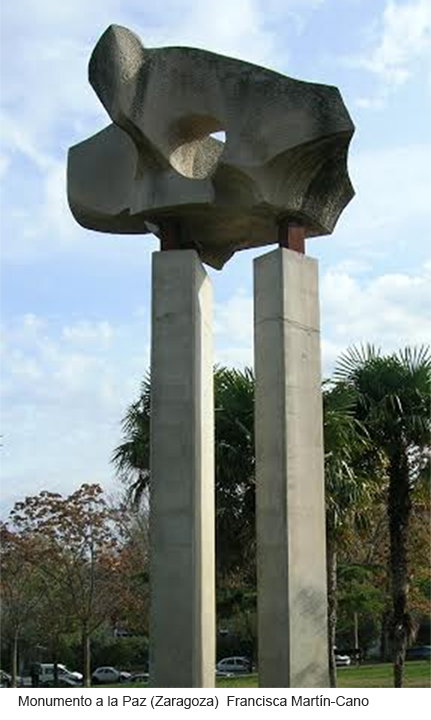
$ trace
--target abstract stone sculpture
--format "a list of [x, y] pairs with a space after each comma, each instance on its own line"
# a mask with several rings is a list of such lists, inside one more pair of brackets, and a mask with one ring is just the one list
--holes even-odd
[[[69, 204], [77, 221], [86, 228], [113, 233], [154, 233], [179, 248], [196, 249], [204, 262], [220, 269], [236, 250], [276, 243], [278, 227], [283, 218], [302, 225], [306, 237], [331, 233], [340, 214], [354, 194], [346, 170], [347, 150], [354, 128], [336, 87], [295, 80], [254, 65], [201, 50], [183, 47], [148, 49], [128, 29], [113, 25], [106, 30], [94, 49], [89, 66], [89, 80], [114, 123], [70, 150], [68, 172]], [[210, 135], [219, 131], [226, 132], [225, 144]]]
[[[354, 128], [337, 88], [299, 81], [241, 61], [190, 48], [145, 49], [138, 38], [125, 28], [111, 25], [98, 42], [90, 60], [89, 80], [114, 123], [68, 151], [68, 198], [75, 219], [86, 228], [110, 233], [154, 233], [160, 237], [162, 251], [152, 256], [151, 519], [151, 607], [150, 611], [151, 683], [159, 687], [213, 687], [215, 654], [214, 483], [214, 422], [211, 284], [201, 261], [220, 269], [237, 250], [279, 242], [282, 247], [255, 259], [255, 395], [257, 559], [259, 678], [262, 687], [326, 687], [329, 683], [326, 596], [323, 453], [317, 261], [304, 255], [304, 237], [331, 233], [342, 210], [354, 195], [347, 173], [347, 152]], [[225, 144], [211, 135], [225, 131]]]

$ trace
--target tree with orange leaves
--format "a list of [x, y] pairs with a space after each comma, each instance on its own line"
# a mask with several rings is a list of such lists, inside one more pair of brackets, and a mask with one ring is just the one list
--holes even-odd
[[[91, 668], [90, 639], [95, 630], [108, 618], [115, 614], [121, 587], [121, 530], [115, 510], [110, 508], [104, 498], [101, 486], [84, 484], [77, 490], [65, 498], [59, 494], [45, 491], [15, 504], [3, 531], [14, 538], [15, 548], [19, 547], [25, 558], [25, 566], [52, 589], [57, 587], [65, 598], [72, 617], [76, 622], [81, 632], [83, 654], [84, 685], [91, 686]], [[62, 612], [62, 607], [52, 607], [53, 617]], [[11, 549], [10, 557], [17, 563], [18, 557]]]

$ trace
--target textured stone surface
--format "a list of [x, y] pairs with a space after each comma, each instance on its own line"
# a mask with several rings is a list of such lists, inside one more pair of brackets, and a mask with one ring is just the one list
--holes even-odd
[[255, 402], [258, 631], [259, 643], [259, 680], [261, 687], [329, 687], [328, 667], [323, 442], [317, 274], [316, 260], [290, 250], [279, 249], [255, 259], [255, 356], [256, 390]]
[[183, 251], [153, 253], [152, 301], [151, 416], [151, 505], [150, 532], [151, 540], [150, 681], [154, 687], [214, 687], [215, 673], [214, 464], [213, 360], [211, 323], [212, 297], [210, 281], [195, 250]]
[[[164, 224], [176, 222], [180, 247], [197, 249], [203, 260], [219, 269], [236, 250], [277, 242], [277, 223], [286, 216], [305, 225], [307, 237], [330, 233], [353, 192], [346, 170], [347, 150], [354, 128], [336, 87], [299, 81], [251, 64], [201, 50], [184, 47], [148, 49], [126, 27], [110, 26], [96, 45], [89, 66], [90, 81], [114, 124], [70, 149], [68, 165], [68, 193], [70, 206], [77, 221], [86, 228], [115, 233], [162, 233]], [[226, 132], [225, 144], [210, 135], [218, 131]]]

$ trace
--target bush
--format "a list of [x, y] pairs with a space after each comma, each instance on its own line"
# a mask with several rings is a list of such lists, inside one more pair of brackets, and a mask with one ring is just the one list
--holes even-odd
[[97, 638], [93, 641], [91, 654], [92, 662], [92, 669], [106, 665], [129, 671], [147, 670], [149, 658], [148, 638], [143, 636], [133, 637]]

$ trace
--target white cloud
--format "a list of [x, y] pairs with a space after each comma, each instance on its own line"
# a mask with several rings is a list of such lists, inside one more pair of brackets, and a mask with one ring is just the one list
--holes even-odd
[[[301, 32], [311, 13], [326, 0], [252, 0], [220, 0], [216, 3], [206, 0], [177, 0], [161, 4], [160, 9], [165, 5], [165, 22], [148, 27], [143, 22], [131, 28], [150, 46], [177, 45], [193, 46], [260, 64], [280, 69], [285, 67], [288, 60], [291, 34]], [[285, 27], [282, 36], [278, 31], [281, 26]]]
[[99, 358], [82, 353], [63, 353], [58, 353], [58, 364], [50, 379], [59, 387], [63, 388], [63, 392], [66, 397], [77, 393], [79, 397], [83, 391], [97, 397], [103, 397], [101, 379], [106, 373], [106, 364]]
[[223, 302], [215, 303], [214, 314], [215, 362], [222, 365], [238, 367], [251, 366], [253, 362], [252, 340], [253, 336], [253, 298], [243, 289], [238, 289], [233, 295]]
[[[349, 170], [356, 193], [355, 197], [344, 213], [340, 226], [346, 229], [349, 237], [348, 241], [364, 247], [371, 244], [380, 249], [383, 243], [394, 243], [394, 228], [397, 236], [413, 220], [430, 221], [431, 169], [431, 149], [429, 145], [411, 144], [412, 145], [386, 147], [381, 149], [363, 150], [352, 154], [349, 163]], [[414, 241], [420, 243], [420, 237]], [[342, 234], [337, 230], [337, 236]]]
[[324, 339], [323, 348], [324, 366], [327, 373], [337, 354], [349, 346], [370, 343], [377, 345], [387, 352], [409, 345], [431, 344], [431, 325], [429, 321], [431, 276], [428, 270], [424, 269], [416, 274], [395, 273], [383, 275], [372, 279], [358, 279], [336, 270], [329, 270], [324, 276], [321, 283], [321, 313]]
[[0, 155], [0, 179], [2, 179], [4, 175], [6, 175], [10, 162], [10, 157], [3, 153], [1, 154]]
[[236, 342], [249, 339], [252, 331], [253, 315], [253, 299], [243, 290], [239, 290], [226, 301], [222, 303], [217, 303], [215, 307], [214, 331], [216, 336], [235, 338]]
[[364, 67], [379, 76], [388, 83], [397, 85], [405, 83], [410, 76], [415, 59], [429, 53], [431, 26], [431, 6], [428, 0], [412, 0], [408, 2], [396, 2], [390, 0], [386, 5], [383, 15], [381, 36], [377, 45], [368, 57], [363, 59], [362, 63]]
[[180, 37], [180, 44], [205, 47], [225, 54], [246, 57], [256, 61], [269, 59], [272, 49], [272, 36], [262, 28], [262, 17], [257, 5], [249, 0], [238, 0], [234, 2], [227, 0], [220, 0], [217, 4], [209, 8], [207, 4], [201, 2], [189, 5], [179, 25], [171, 26], [162, 39], [168, 44], [175, 37], [177, 43]]
[[66, 162], [63, 160], [51, 164], [43, 179], [44, 195], [43, 204], [41, 210], [41, 224], [40, 231], [48, 233], [56, 233], [57, 241], [60, 237], [62, 242], [73, 235], [75, 230], [75, 222], [72, 217], [67, 201], [66, 184]]
[[38, 332], [43, 329], [46, 325], [46, 321], [42, 318], [33, 313], [27, 313], [23, 316], [22, 325], [26, 332], [27, 331], [34, 332]]
[[325, 337], [321, 337], [321, 347], [322, 369], [322, 380], [330, 377], [336, 361], [346, 347], [343, 343], [337, 343], [328, 339]]
[[[431, 263], [425, 263], [423, 268], [415, 273], [389, 273], [369, 279], [365, 273], [369, 269], [366, 265], [352, 261], [339, 263], [328, 270], [321, 279], [322, 356], [324, 372], [326, 376], [330, 373], [336, 358], [351, 345], [372, 342], [388, 352], [409, 345], [431, 344], [431, 325], [429, 321], [431, 306]], [[216, 305], [215, 316], [216, 362], [230, 366], [253, 365], [253, 336], [252, 299], [243, 291], [238, 291], [223, 303]]]
[[39, 381], [43, 375], [42, 371], [38, 363], [32, 358], [26, 357], [24, 353], [20, 350], [13, 350], [10, 357], [10, 372], [13, 376], [17, 376], [23, 381]]
[[[51, 238], [52, 245], [62, 245], [70, 243], [76, 232], [75, 224], [68, 207], [66, 193], [66, 161], [65, 156], [57, 160], [54, 155], [43, 149], [31, 130], [20, 122], [16, 123], [12, 117], [3, 111], [2, 116], [2, 143], [8, 148], [9, 160], [5, 171], [15, 172], [15, 177], [22, 177], [26, 172], [26, 183], [22, 183], [25, 189], [18, 195], [11, 197], [12, 209], [20, 204], [20, 211], [13, 216], [15, 229], [20, 228], [19, 235], [21, 247], [16, 249], [16, 242], [11, 249], [13, 253], [23, 252], [30, 245], [36, 245], [39, 238]], [[30, 173], [24, 164], [29, 162], [31, 169]]]
[[239, 347], [234, 347], [216, 348], [215, 355], [215, 363], [222, 366], [231, 367], [237, 367], [241, 368], [246, 367], [253, 367], [253, 350], [250, 342], [249, 346]]
[[367, 33], [373, 38], [361, 55], [345, 58], [347, 64], [368, 70], [380, 82], [379, 86], [371, 97], [363, 96], [357, 98], [356, 105], [364, 109], [381, 110], [385, 105], [389, 94], [409, 80], [418, 66], [418, 61], [428, 57], [427, 71], [429, 71], [429, 62], [431, 35], [431, 5], [428, 0], [412, 0], [401, 2], [389, 0], [386, 4], [377, 29], [374, 25]]
[[3, 111], [1, 116], [2, 130], [2, 141], [8, 148], [9, 152], [18, 152], [29, 160], [32, 161], [39, 170], [45, 170], [49, 168], [53, 161], [45, 152], [40, 150], [36, 145], [33, 138], [25, 125], [16, 122], [7, 112]]
[[[67, 405], [76, 406], [80, 404], [91, 412], [103, 408], [112, 412], [118, 411], [131, 389], [137, 387], [147, 367], [148, 361], [146, 330], [142, 321], [128, 326], [115, 327], [107, 321], [91, 322], [85, 319], [63, 327], [31, 314], [27, 314], [2, 328], [4, 346], [2, 355], [3, 385], [3, 394], [13, 406], [15, 402], [37, 403], [39, 407], [51, 406], [61, 397], [60, 412], [67, 411]], [[37, 378], [39, 382], [32, 382]]]
[[333, 273], [340, 274], [344, 275], [345, 274], [358, 276], [372, 271], [372, 265], [368, 262], [363, 259], [354, 258], [346, 258], [337, 262], [335, 266], [331, 266], [331, 270]]
[[[371, 342], [388, 352], [409, 345], [431, 344], [431, 325], [429, 321], [431, 306], [431, 263], [427, 263], [416, 273], [390, 273], [370, 278], [364, 275], [365, 266], [355, 262], [341, 262], [327, 271], [321, 279], [320, 288], [322, 333], [321, 337], [324, 374], [329, 375], [337, 357], [350, 346]], [[230, 366], [253, 365], [253, 316], [252, 299], [243, 291], [238, 291], [223, 303], [216, 305], [215, 316], [216, 362]]]
[[1, 329], [4, 346], [2, 354], [2, 427], [3, 437], [2, 460], [2, 503], [10, 503], [27, 492], [33, 493], [45, 487], [65, 492], [85, 481], [112, 484], [113, 469], [109, 462], [113, 449], [121, 440], [120, 421], [128, 404], [136, 398], [142, 378], [148, 366], [149, 355], [146, 322], [136, 320], [130, 325], [113, 325], [103, 320], [97, 321], [82, 320], [62, 326], [52, 320], [29, 313], [10, 322]]
[[12, 348], [25, 349], [37, 345], [43, 336], [46, 325], [45, 319], [34, 313], [26, 313], [14, 322], [3, 326], [0, 336], [1, 340], [0, 346], [4, 354]]
[[384, 93], [379, 96], [371, 97], [360, 97], [356, 98], [355, 103], [357, 107], [365, 109], [378, 110], [383, 110], [385, 106], [386, 98], [386, 93]]
[[62, 331], [63, 337], [70, 341], [79, 342], [95, 341], [96, 342], [105, 342], [110, 341], [114, 333], [114, 329], [110, 323], [106, 321], [101, 321], [96, 323], [92, 323], [87, 321], [80, 321], [72, 325], [65, 326]]

